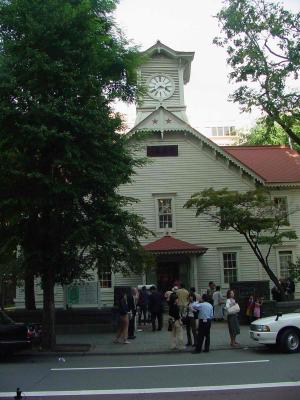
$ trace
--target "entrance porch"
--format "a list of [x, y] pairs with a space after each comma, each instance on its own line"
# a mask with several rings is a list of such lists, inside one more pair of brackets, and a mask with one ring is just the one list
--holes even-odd
[[181, 286], [183, 283], [187, 288], [194, 287], [198, 290], [198, 273], [197, 269], [198, 263], [198, 257], [206, 252], [207, 248], [191, 244], [187, 242], [176, 239], [169, 235], [165, 235], [165, 236], [144, 246], [146, 250], [151, 252], [155, 256], [156, 262], [154, 267], [146, 273], [146, 284], [155, 284], [160, 292], [164, 293], [165, 291], [170, 290], [175, 286]]

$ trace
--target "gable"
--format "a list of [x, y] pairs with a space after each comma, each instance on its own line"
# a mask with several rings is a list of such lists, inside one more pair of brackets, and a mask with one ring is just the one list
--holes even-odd
[[183, 68], [183, 80], [185, 85], [189, 81], [190, 75], [191, 63], [194, 57], [194, 52], [190, 52], [176, 51], [167, 46], [158, 40], [155, 44], [142, 53], [146, 55], [151, 58], [155, 57], [155, 55], [163, 55], [167, 58], [172, 59], [176, 59], [180, 64]]
[[[227, 187], [232, 190], [249, 190], [255, 187], [256, 182], [248, 176], [240, 173], [240, 169], [234, 165], [227, 162], [227, 158], [221, 158], [207, 146], [202, 146], [198, 139], [189, 132], [174, 132], [170, 131], [164, 133], [163, 138], [159, 132], [152, 132], [147, 134], [139, 144], [139, 156], [146, 157], [149, 152], [149, 148], [158, 147], [166, 147], [177, 146], [177, 153], [170, 154], [167, 151], [155, 156], [148, 157], [148, 163], [137, 170], [137, 174], [133, 177], [134, 185], [138, 192], [142, 192], [145, 190], [150, 193], [181, 193], [185, 197], [209, 187], [220, 188]], [[133, 194], [139, 198], [140, 194]]]
[[143, 132], [151, 137], [152, 134], [158, 134], [162, 140], [167, 133], [172, 134], [176, 133], [185, 137], [189, 135], [193, 137], [197, 143], [197, 147], [205, 149], [209, 153], [219, 162], [223, 162], [230, 168], [238, 169], [241, 176], [246, 175], [256, 183], [264, 184], [264, 179], [238, 160], [237, 158], [233, 157], [223, 149], [198, 131], [190, 126], [184, 119], [180, 118], [180, 111], [177, 116], [175, 111], [171, 112], [161, 106], [153, 112], [151, 112], [130, 131], [126, 134], [133, 139], [135, 134]]

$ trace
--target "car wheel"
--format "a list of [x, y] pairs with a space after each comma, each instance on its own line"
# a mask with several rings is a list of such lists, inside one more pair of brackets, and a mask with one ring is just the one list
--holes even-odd
[[290, 353], [295, 353], [299, 351], [300, 349], [300, 340], [299, 333], [294, 329], [288, 329], [282, 333], [279, 340], [281, 349], [285, 352]]

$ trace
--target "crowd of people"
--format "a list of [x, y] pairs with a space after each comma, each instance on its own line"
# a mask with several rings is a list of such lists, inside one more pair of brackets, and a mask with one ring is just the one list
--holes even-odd
[[[188, 291], [183, 283], [161, 294], [154, 285], [150, 287], [144, 286], [140, 288], [131, 288], [130, 293], [125, 291], [121, 292], [116, 302], [118, 314], [118, 325], [117, 334], [114, 342], [128, 344], [136, 338], [137, 327], [142, 328], [149, 324], [153, 332], [163, 330], [163, 313], [168, 310], [168, 327], [172, 349], [182, 349], [189, 346], [194, 347], [193, 353], [208, 352], [210, 347], [210, 332], [212, 321], [218, 322], [227, 320], [228, 330], [230, 338], [230, 344], [233, 348], [238, 345], [236, 338], [240, 331], [238, 315], [241, 311], [233, 290], [228, 290], [225, 297], [221, 292], [221, 288], [210, 280], [206, 292], [200, 296], [192, 286]], [[258, 296], [250, 295], [246, 303], [242, 307], [249, 324], [253, 321], [262, 317], [263, 298]], [[279, 280], [286, 295], [291, 299], [296, 287], [291, 279]], [[276, 300], [282, 292], [275, 288], [271, 292]], [[184, 332], [186, 332], [186, 344], [184, 338]]]
[[143, 286], [140, 291], [136, 288], [132, 288], [128, 294], [125, 290], [120, 292], [115, 304], [118, 315], [118, 325], [116, 337], [114, 341], [116, 343], [130, 344], [130, 340], [136, 339], [135, 333], [137, 328], [137, 323], [140, 325], [144, 324], [145, 325], [151, 322], [152, 326], [152, 331], [162, 330], [163, 320], [163, 313], [164, 309], [163, 298], [160, 292], [158, 292], [155, 286], [151, 286], [150, 290], [147, 290], [146, 286]]
[[[222, 296], [219, 286], [215, 286], [214, 282], [209, 282], [207, 292], [201, 295], [197, 293], [194, 287], [187, 290], [183, 284], [174, 287], [163, 294], [159, 292], [154, 285], [149, 288], [143, 286], [140, 290], [136, 288], [132, 288], [129, 292], [124, 291], [120, 293], [116, 303], [118, 314], [118, 327], [116, 337], [114, 341], [116, 343], [128, 344], [136, 338], [137, 327], [142, 328], [151, 323], [152, 332], [163, 330], [163, 312], [168, 309], [168, 329], [170, 333], [171, 349], [183, 349], [187, 346], [194, 347], [194, 353], [198, 353], [202, 351], [208, 352], [210, 347], [210, 332], [212, 320], [222, 321], [227, 314], [228, 327], [232, 346], [238, 345], [235, 339], [239, 331], [237, 313], [230, 313], [230, 309], [235, 303], [233, 291], [228, 291], [227, 295], [227, 299]], [[186, 344], [184, 338], [184, 330], [186, 333]]]

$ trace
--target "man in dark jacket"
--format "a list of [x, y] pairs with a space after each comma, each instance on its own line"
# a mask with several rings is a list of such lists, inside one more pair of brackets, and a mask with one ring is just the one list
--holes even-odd
[[139, 317], [138, 322], [140, 326], [142, 321], [142, 315], [144, 320], [144, 325], [146, 325], [147, 319], [148, 308], [149, 302], [149, 295], [147, 291], [146, 286], [143, 286], [139, 295], [138, 304], [140, 310], [139, 311]]
[[163, 304], [163, 298], [161, 294], [157, 291], [155, 285], [150, 288], [151, 295], [150, 293], [149, 300], [149, 310], [151, 314], [152, 330], [153, 331], [157, 330], [156, 329], [156, 320], [157, 318], [158, 326], [158, 330], [162, 330], [162, 324]]

